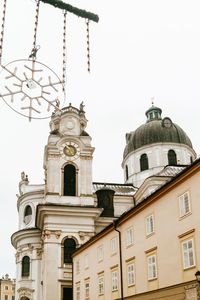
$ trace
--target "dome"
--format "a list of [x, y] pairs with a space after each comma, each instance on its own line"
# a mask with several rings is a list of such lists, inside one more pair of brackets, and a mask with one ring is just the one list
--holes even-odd
[[170, 143], [183, 144], [188, 146], [192, 149], [192, 144], [189, 138], [185, 132], [176, 124], [172, 122], [170, 118], [166, 117], [167, 118], [162, 119], [161, 115], [162, 111], [161, 109], [152, 105], [152, 107], [146, 111], [147, 120], [145, 124], [142, 125], [134, 131], [126, 134], [126, 140], [127, 144], [124, 151], [124, 158], [131, 152], [144, 146], [156, 143]]

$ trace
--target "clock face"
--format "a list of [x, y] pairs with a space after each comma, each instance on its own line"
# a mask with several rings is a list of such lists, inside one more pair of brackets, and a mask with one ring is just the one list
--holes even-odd
[[70, 156], [74, 156], [75, 155], [77, 151], [75, 147], [72, 145], [67, 145], [63, 148], [65, 149], [63, 150], [65, 155]]
[[62, 157], [65, 159], [70, 160], [74, 160], [78, 158], [80, 154], [80, 150], [79, 145], [72, 141], [67, 141], [66, 143], [62, 145], [60, 149]]

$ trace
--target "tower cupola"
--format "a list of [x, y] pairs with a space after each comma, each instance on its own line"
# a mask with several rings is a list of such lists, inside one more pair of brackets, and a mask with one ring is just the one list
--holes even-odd
[[152, 104], [152, 107], [146, 111], [147, 121], [148, 122], [155, 120], [161, 120], [162, 118], [161, 119], [162, 110], [160, 108], [156, 107]]

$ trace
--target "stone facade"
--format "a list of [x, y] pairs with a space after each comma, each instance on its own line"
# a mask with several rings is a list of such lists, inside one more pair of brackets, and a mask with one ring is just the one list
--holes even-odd
[[5, 300], [15, 300], [15, 279], [11, 279], [7, 273], [6, 275], [1, 278], [0, 281], [0, 299]]

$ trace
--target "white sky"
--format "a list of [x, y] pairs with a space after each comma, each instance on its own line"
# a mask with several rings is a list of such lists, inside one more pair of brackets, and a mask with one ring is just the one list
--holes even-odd
[[[151, 105], [151, 97], [155, 97], [155, 105], [161, 107], [163, 111], [163, 117], [168, 116], [183, 128], [191, 139], [195, 150], [199, 155], [200, 151], [199, 133], [200, 99], [200, 20], [199, 16], [200, 4], [199, 0], [128, 0], [124, 1], [116, 0], [69, 0], [68, 3], [99, 14], [101, 21], [97, 24], [91, 21], [91, 75], [87, 75], [86, 56], [86, 29], [84, 20], [68, 14], [68, 43], [67, 98], [65, 105], [71, 102], [75, 106], [79, 106], [80, 102], [84, 100], [87, 119], [89, 120], [87, 130], [93, 139], [92, 143], [95, 148], [93, 168], [93, 181], [123, 182], [123, 175], [121, 167], [122, 156], [125, 143], [125, 135], [146, 121], [145, 112]], [[30, 183], [43, 183], [43, 151], [49, 133], [48, 120], [39, 120], [29, 123], [27, 119], [20, 116], [10, 109], [1, 100], [0, 105], [1, 145], [0, 167], [1, 165], [0, 190], [1, 209], [0, 214], [0, 276], [7, 273], [15, 277], [15, 252], [10, 243], [10, 235], [18, 229], [16, 205], [17, 201], [16, 196], [21, 171], [25, 171], [29, 176]], [[7, 10], [5, 38], [3, 57], [3, 65], [16, 59], [27, 59], [31, 51], [35, 10], [34, 0], [8, 0]], [[41, 47], [38, 54], [38, 60], [52, 68], [60, 77], [62, 73], [62, 11], [41, 2], [41, 12], [39, 22], [38, 43]], [[3, 0], [0, 0], [0, 14], [2, 14]], [[0, 83], [3, 80], [0, 73]]]

